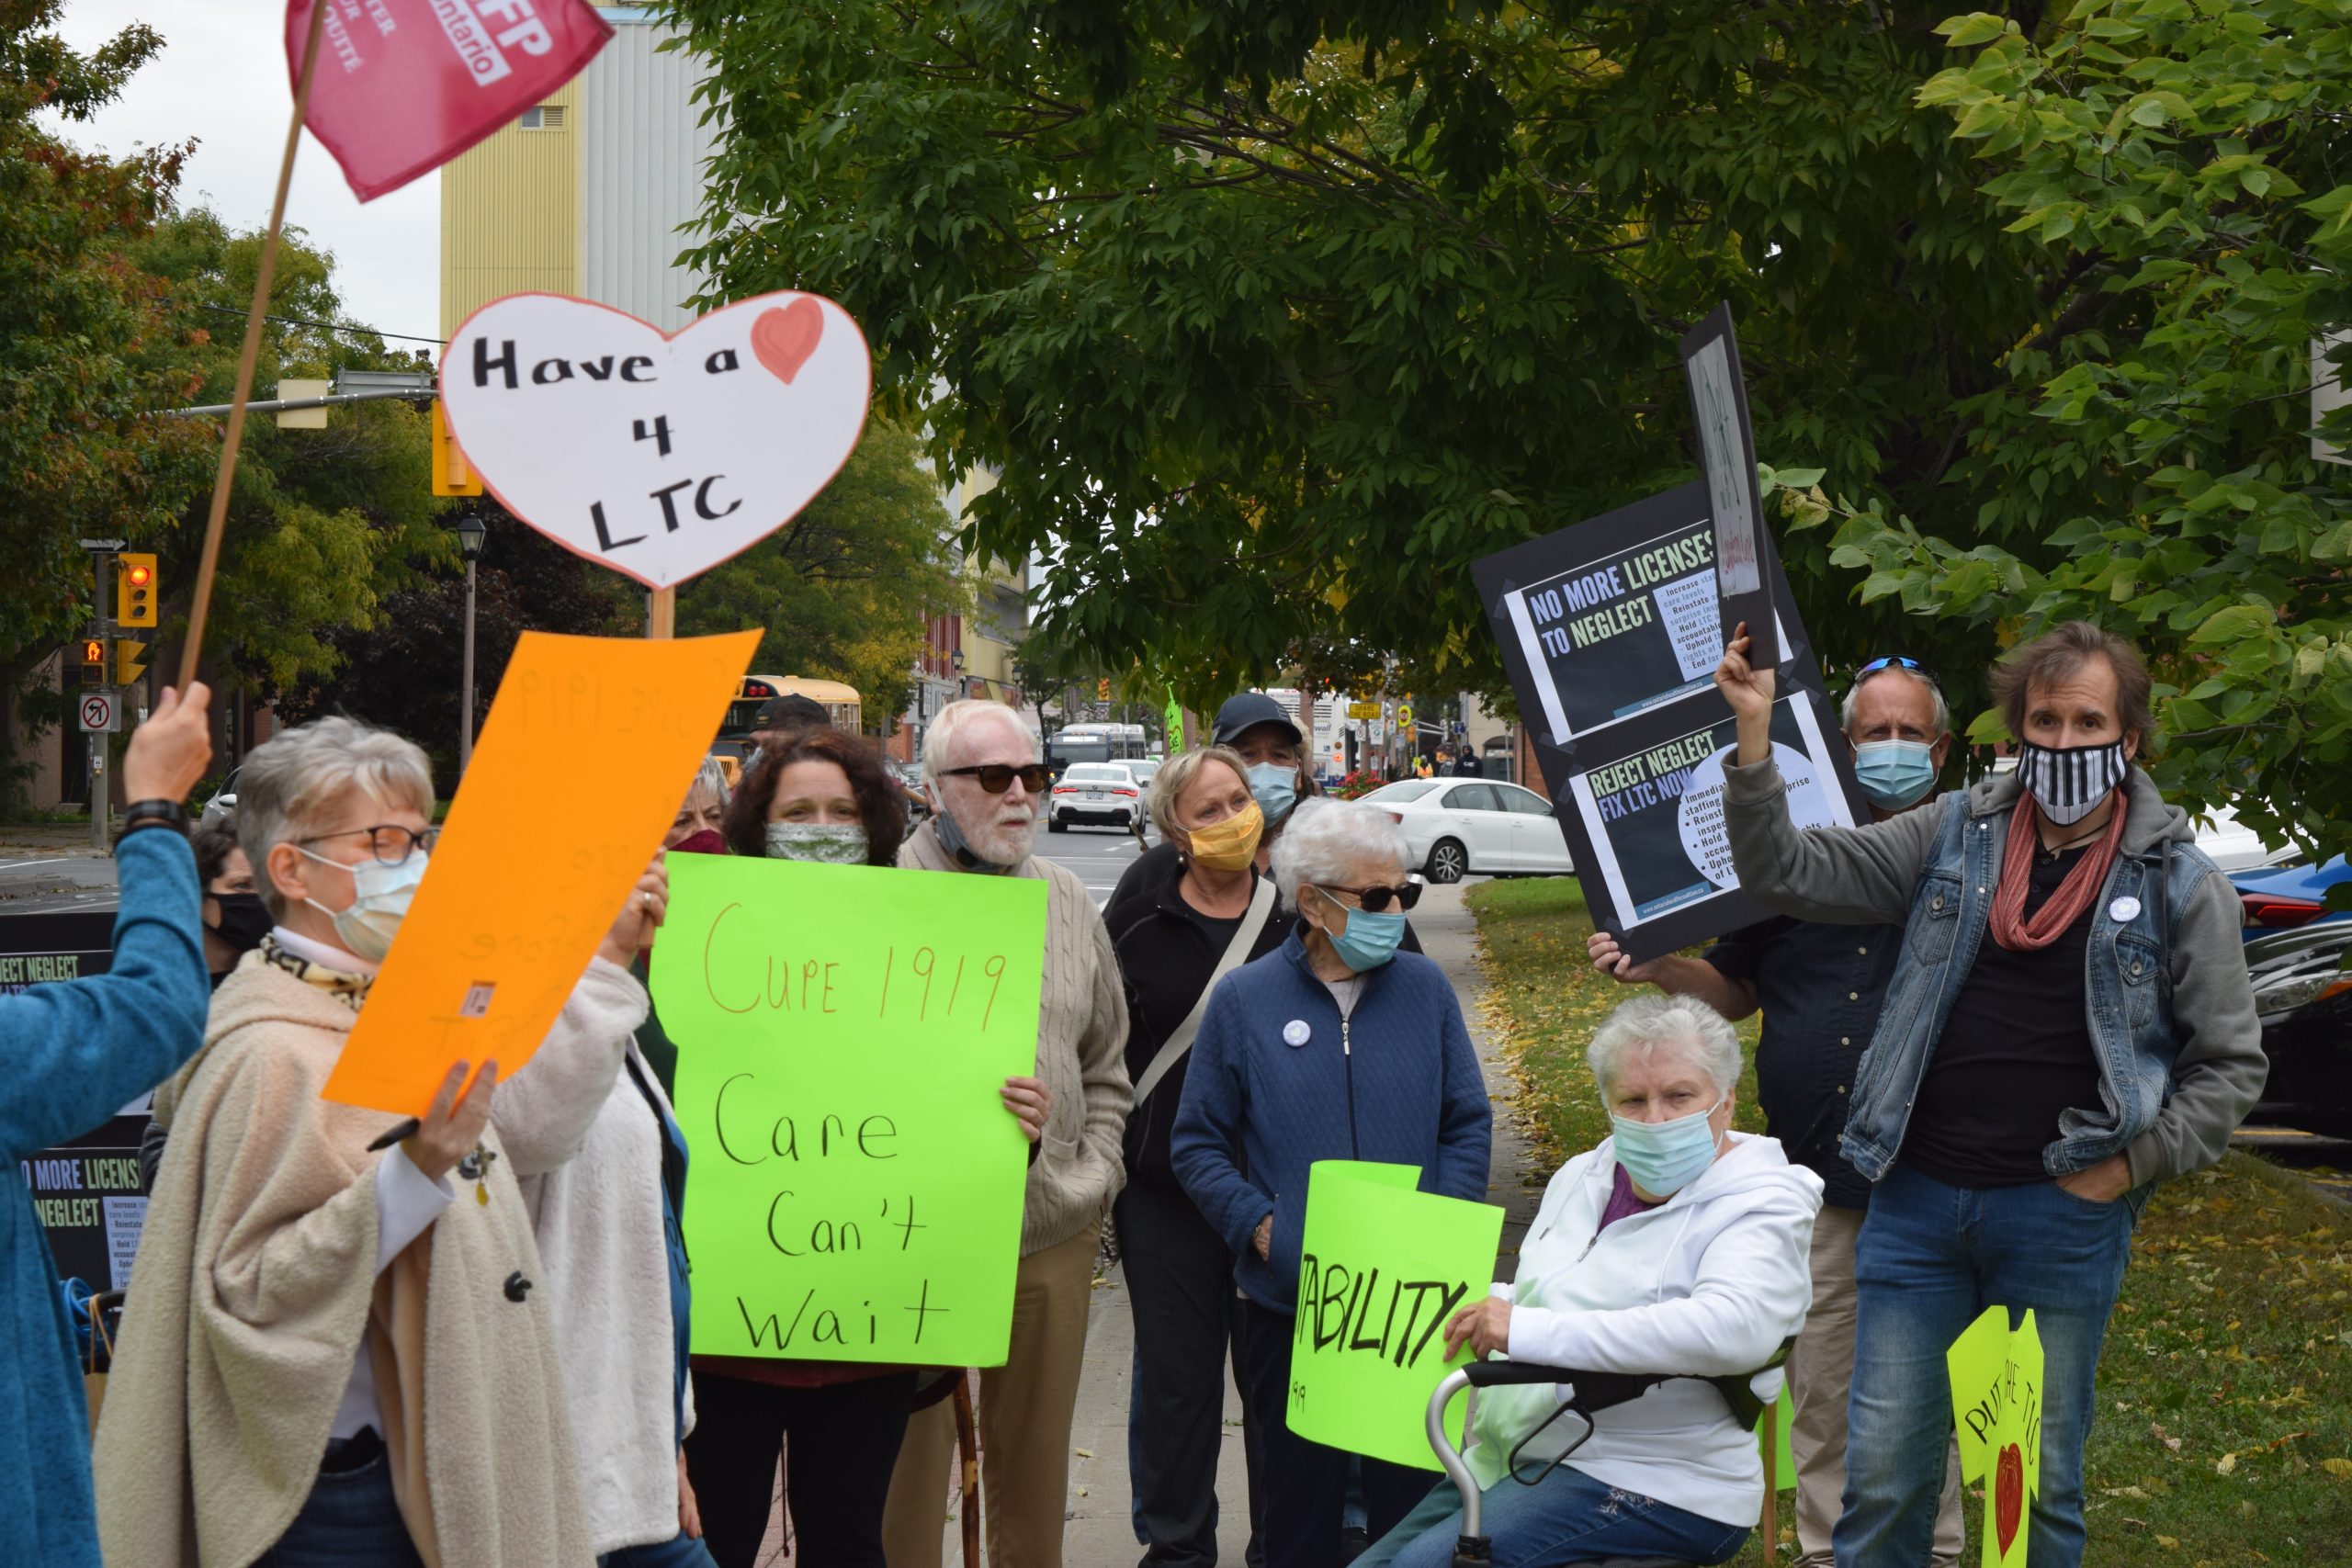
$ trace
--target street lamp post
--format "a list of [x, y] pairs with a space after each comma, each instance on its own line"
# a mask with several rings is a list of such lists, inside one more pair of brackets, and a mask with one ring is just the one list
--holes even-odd
[[956, 674], [956, 694], [959, 699], [968, 696], [969, 693], [964, 675], [966, 665], [966, 657], [962, 649], [959, 648], [952, 651], [950, 658], [951, 666]]
[[487, 525], [481, 516], [469, 511], [455, 525], [465, 566], [466, 595], [462, 648], [462, 703], [459, 761], [460, 775], [469, 764], [473, 742], [475, 717], [474, 657], [477, 563], [486, 541]]

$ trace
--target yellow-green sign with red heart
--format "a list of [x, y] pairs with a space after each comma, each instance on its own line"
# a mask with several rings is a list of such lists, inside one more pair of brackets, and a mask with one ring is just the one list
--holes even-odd
[[1950, 1348], [1948, 1359], [1963, 1478], [1984, 1483], [1984, 1517], [1980, 1533], [1983, 1568], [2024, 1568], [2027, 1559], [2028, 1516], [2039, 1485], [2044, 1359], [2033, 1312], [2029, 1309], [2013, 1330], [2007, 1306], [1990, 1306]]

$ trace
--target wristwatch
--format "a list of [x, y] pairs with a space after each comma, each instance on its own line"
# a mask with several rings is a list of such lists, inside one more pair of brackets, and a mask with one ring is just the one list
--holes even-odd
[[126, 809], [121, 831], [124, 835], [147, 828], [168, 829], [185, 836], [189, 829], [184, 807], [179, 802], [159, 798], [132, 802]]

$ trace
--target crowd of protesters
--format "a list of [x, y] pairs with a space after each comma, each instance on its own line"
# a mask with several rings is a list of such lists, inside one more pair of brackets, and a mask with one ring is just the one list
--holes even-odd
[[[976, 1378], [987, 1560], [1012, 1568], [1061, 1563], [1073, 1426], [1098, 1253], [1112, 1224], [1136, 1329], [1128, 1465], [1143, 1563], [1215, 1563], [1220, 1507], [1246, 1511], [1251, 1564], [1444, 1568], [1473, 1485], [1311, 1442], [1285, 1424], [1308, 1169], [1325, 1158], [1416, 1165], [1426, 1192], [1486, 1196], [1491, 1107], [1455, 993], [1410, 930], [1422, 888], [1395, 820], [1375, 806], [1319, 798], [1297, 723], [1259, 693], [1226, 703], [1204, 746], [1169, 758], [1148, 796], [1158, 835], [1100, 911], [1075, 874], [1033, 852], [1050, 774], [1015, 712], [987, 701], [950, 704], [927, 731], [923, 823], [868, 742], [779, 705], [738, 768], [706, 765], [529, 1064], [453, 1063], [428, 1112], [409, 1125], [322, 1096], [433, 855], [436, 795], [425, 753], [402, 737], [341, 716], [286, 729], [244, 758], [232, 825], [188, 829], [182, 803], [209, 762], [205, 689], [165, 696], [130, 743], [111, 971], [1, 998], [0, 1190], [0, 1544], [12, 1562], [752, 1568], [787, 1509], [794, 1551], [816, 1568], [939, 1565], [966, 1369], [695, 1355], [684, 1215], [693, 1155], [669, 1101], [677, 1059], [645, 987], [674, 853], [714, 853], [1043, 882], [1047, 912], [1035, 1062], [971, 1113], [1013, 1117], [1029, 1148], [1007, 1359]], [[1634, 963], [1602, 931], [1590, 958], [1634, 995], [1589, 1043], [1611, 1135], [1553, 1175], [1510, 1281], [1451, 1317], [1446, 1346], [1564, 1371], [1564, 1378], [1487, 1391], [1472, 1423], [1467, 1461], [1494, 1564], [1730, 1560], [1754, 1533], [1766, 1481], [1741, 1402], [1792, 1384], [1800, 1564], [1951, 1564], [1962, 1545], [1943, 1351], [1988, 1302], [2037, 1313], [2047, 1360], [2041, 1482], [2029, 1523], [2035, 1568], [2083, 1559], [2082, 1461], [2101, 1338], [2148, 1191], [2214, 1159], [2261, 1086], [2264, 1066], [2228, 888], [2135, 761], [2152, 741], [2148, 672], [2128, 644], [2075, 624], [2014, 650], [1994, 674], [2019, 766], [1939, 796], [1953, 739], [1934, 673], [1909, 658], [1873, 660], [1845, 692], [1844, 728], [1871, 823], [1798, 833], [1768, 739], [1775, 677], [1734, 639], [1715, 678], [1738, 723], [1724, 812], [1741, 886], [1780, 914], [1690, 956]], [[18, 1166], [153, 1089], [148, 1209], [92, 1450], [74, 1332]], [[1593, 1416], [1581, 1446], [1555, 1420], [1568, 1371], [1676, 1375]], [[1247, 1496], [1216, 1495], [1227, 1367], [1246, 1409]], [[1755, 1078], [1768, 1134], [1732, 1130], [1744, 1054], [1728, 1021], [1762, 1011]]]

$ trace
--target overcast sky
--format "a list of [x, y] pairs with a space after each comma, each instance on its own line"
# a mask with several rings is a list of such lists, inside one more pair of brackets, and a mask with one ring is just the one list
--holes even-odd
[[[166, 39], [163, 53], [131, 79], [122, 98], [88, 124], [58, 124], [58, 133], [81, 145], [116, 153], [195, 137], [200, 142], [184, 172], [180, 197], [187, 206], [209, 206], [237, 230], [266, 225], [291, 105], [282, 35], [285, 0], [66, 0], [61, 29], [71, 45], [86, 52], [134, 21], [147, 21]], [[334, 281], [350, 318], [382, 332], [438, 336], [438, 174], [432, 174], [364, 206], [351, 194], [332, 157], [306, 131], [297, 162], [286, 220], [335, 257]]]

